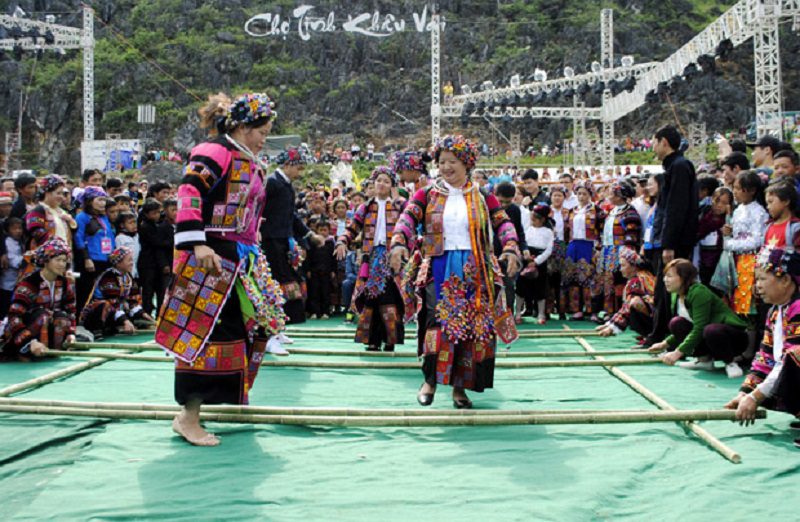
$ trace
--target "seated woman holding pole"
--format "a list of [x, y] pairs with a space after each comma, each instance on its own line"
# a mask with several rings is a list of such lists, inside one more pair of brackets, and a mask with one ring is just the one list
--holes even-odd
[[629, 326], [643, 338], [648, 335], [652, 328], [654, 299], [655, 277], [648, 268], [648, 264], [636, 251], [629, 247], [623, 247], [619, 253], [619, 265], [621, 275], [627, 280], [623, 293], [623, 303], [621, 307], [605, 324], [598, 326], [596, 330], [600, 336], [605, 337], [621, 334]]
[[132, 250], [127, 247], [117, 247], [109, 256], [110, 267], [101, 274], [95, 284], [89, 301], [83, 309], [80, 316], [80, 324], [90, 331], [101, 331], [106, 335], [113, 335], [121, 331], [130, 334], [135, 333], [134, 321], [149, 322], [153, 327], [154, 321], [143, 309], [140, 289], [132, 274], [134, 264]]
[[[746, 425], [754, 421], [757, 407], [762, 406], [768, 409], [786, 412], [800, 418], [800, 293], [797, 288], [800, 283], [800, 255], [776, 248], [763, 250], [759, 256], [756, 271], [756, 286], [759, 294], [764, 301], [772, 306], [767, 316], [766, 326], [761, 346], [753, 361], [750, 372], [745, 379], [737, 396], [724, 406], [728, 409], [735, 409], [737, 420]], [[790, 427], [795, 430], [800, 430], [800, 421], [793, 421]], [[795, 446], [800, 447], [800, 437], [793, 442]]]
[[672, 294], [672, 307], [673, 317], [669, 324], [670, 335], [663, 341], [652, 345], [649, 351], [655, 353], [671, 350], [662, 356], [664, 364], [673, 365], [685, 356], [695, 356], [696, 360], [679, 364], [682, 368], [700, 370], [714, 370], [714, 359], [721, 359], [725, 364], [725, 369], [729, 378], [737, 378], [743, 375], [742, 369], [734, 359], [743, 353], [748, 345], [747, 323], [733, 312], [717, 295], [700, 283], [696, 282], [697, 270], [691, 262], [685, 259], [674, 259], [664, 268], [664, 283], [667, 291]]
[[46, 242], [34, 251], [34, 263], [40, 268], [21, 279], [14, 290], [8, 316], [8, 321], [4, 335], [4, 355], [26, 360], [32, 357], [43, 357], [49, 349], [61, 349], [63, 345], [69, 345], [75, 341], [76, 315], [75, 289], [73, 281], [65, 275], [71, 252], [66, 242], [59, 238], [54, 238]]

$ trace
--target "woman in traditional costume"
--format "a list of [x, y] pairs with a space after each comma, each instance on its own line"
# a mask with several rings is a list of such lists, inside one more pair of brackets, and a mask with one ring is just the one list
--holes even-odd
[[606, 318], [610, 318], [622, 305], [622, 299], [626, 281], [620, 272], [620, 251], [624, 246], [637, 251], [641, 245], [642, 225], [640, 216], [634, 207], [628, 201], [635, 196], [635, 188], [626, 181], [618, 181], [610, 186], [609, 190], [610, 194], [609, 201], [613, 206], [603, 224], [601, 243], [602, 249], [598, 259], [598, 293], [602, 296], [603, 308]]
[[183, 408], [173, 421], [173, 429], [192, 444], [206, 446], [219, 445], [219, 439], [202, 428], [198, 420], [201, 404], [246, 404], [267, 345], [283, 327], [282, 295], [278, 285], [272, 280], [268, 265], [257, 245], [257, 233], [265, 196], [265, 174], [258, 156], [275, 120], [274, 104], [266, 94], [252, 93], [241, 96], [232, 103], [223, 96], [212, 97], [200, 113], [204, 124], [217, 130], [218, 136], [192, 150], [178, 193], [178, 209], [175, 239], [176, 255], [173, 266], [174, 280], [158, 316], [156, 342], [176, 357], [175, 399]]
[[133, 251], [127, 247], [117, 247], [109, 256], [110, 267], [101, 274], [96, 282], [89, 301], [80, 313], [80, 324], [90, 331], [99, 331], [106, 335], [114, 335], [120, 331], [131, 334], [135, 332], [134, 321], [148, 321], [152, 323], [153, 319], [143, 310], [141, 292], [138, 284], [132, 274], [134, 264], [133, 257]]
[[592, 303], [592, 297], [597, 284], [596, 261], [596, 254], [605, 219], [605, 212], [592, 201], [594, 190], [591, 181], [577, 182], [574, 189], [578, 200], [578, 205], [570, 210], [565, 226], [565, 239], [568, 245], [565, 258], [561, 297], [564, 309], [572, 314], [572, 319], [579, 320], [584, 318], [584, 314], [592, 314], [592, 320], [596, 319]]
[[41, 202], [25, 215], [25, 229], [30, 242], [28, 246], [28, 250], [23, 259], [25, 264], [20, 273], [20, 277], [32, 272], [37, 268], [33, 259], [33, 252], [41, 245], [53, 238], [61, 238], [71, 249], [72, 241], [72, 231], [78, 227], [74, 218], [61, 207], [64, 201], [65, 181], [59, 176], [54, 174], [44, 177], [40, 183], [42, 194]]
[[42, 244], [34, 253], [34, 261], [38, 269], [22, 278], [15, 288], [8, 314], [8, 320], [4, 336], [5, 344], [3, 349], [4, 355], [26, 359], [30, 357], [41, 357], [50, 349], [60, 349], [75, 341], [76, 315], [76, 305], [74, 283], [66, 276], [71, 250], [65, 242], [57, 237]]
[[405, 198], [391, 198], [392, 189], [397, 185], [396, 176], [390, 168], [381, 166], [373, 170], [370, 179], [375, 185], [375, 196], [359, 207], [348, 224], [346, 232], [337, 239], [336, 256], [339, 261], [345, 258], [349, 244], [363, 231], [362, 242], [362, 255], [359, 274], [353, 296], [353, 305], [360, 317], [354, 342], [366, 344], [368, 351], [379, 351], [382, 343], [387, 351], [394, 351], [395, 345], [404, 343], [403, 310], [403, 301], [388, 264], [387, 246], [391, 241], [394, 228], [405, 205]]
[[[753, 360], [750, 372], [746, 377], [737, 396], [726, 404], [725, 408], [736, 410], [736, 416], [739, 421], [746, 424], [753, 423], [758, 405], [771, 410], [786, 412], [800, 419], [800, 293], [797, 288], [800, 283], [800, 257], [781, 248], [765, 249], [759, 255], [756, 271], [756, 285], [759, 295], [771, 307], [767, 316], [766, 327], [760, 349]], [[791, 429], [800, 431], [800, 421], [796, 420], [791, 423]], [[795, 446], [800, 447], [800, 437], [794, 441]]]
[[550, 188], [550, 193], [553, 225], [554, 239], [552, 252], [547, 264], [548, 278], [548, 290], [547, 307], [550, 312], [556, 313], [561, 320], [565, 319], [565, 310], [560, 296], [562, 273], [565, 267], [566, 245], [564, 233], [565, 229], [565, 223], [568, 219], [568, 211], [564, 206], [568, 190], [562, 185], [555, 185]]
[[655, 277], [649, 269], [649, 264], [636, 251], [629, 247], [623, 247], [619, 253], [620, 275], [627, 280], [623, 292], [621, 308], [603, 324], [595, 328], [599, 335], [605, 337], [621, 334], [628, 326], [640, 335], [640, 341], [652, 331], [655, 281]]
[[506, 264], [508, 275], [512, 278], [518, 270], [520, 257], [515, 228], [494, 195], [484, 195], [469, 178], [469, 173], [475, 166], [478, 154], [476, 146], [460, 136], [447, 136], [436, 144], [434, 158], [438, 164], [440, 176], [433, 184], [416, 192], [400, 218], [393, 234], [390, 264], [395, 273], [400, 271], [403, 259], [407, 258], [419, 224], [424, 224], [421, 250], [423, 257], [418, 274], [412, 279], [417, 282], [418, 324], [418, 353], [423, 359], [422, 369], [425, 380], [417, 395], [418, 402], [425, 406], [432, 404], [437, 384], [452, 385], [455, 408], [472, 408], [472, 403], [465, 393], [467, 389], [480, 392], [493, 386], [496, 339], [497, 334], [507, 343], [517, 338], [512, 314], [506, 304], [499, 264], [493, 254], [492, 234], [499, 236], [503, 249], [499, 262]]

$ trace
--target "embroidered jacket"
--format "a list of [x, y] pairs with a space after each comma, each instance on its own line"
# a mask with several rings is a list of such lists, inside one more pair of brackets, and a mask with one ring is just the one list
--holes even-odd
[[135, 279], [129, 274], [123, 273], [113, 267], [106, 270], [99, 276], [89, 300], [80, 315], [80, 324], [84, 323], [91, 312], [98, 306], [111, 305], [110, 313], [114, 316], [114, 321], [136, 318], [142, 311], [140, 289]]
[[256, 243], [258, 222], [261, 215], [264, 202], [264, 184], [262, 167], [247, 154], [239, 149], [227, 136], [223, 135], [211, 141], [196, 146], [192, 151], [178, 191], [178, 211], [176, 220], [175, 247], [179, 249], [187, 249], [194, 246], [206, 244], [206, 234], [211, 233], [224, 239], [252, 245]]
[[615, 214], [609, 214], [608, 219], [613, 215], [613, 245], [618, 247], [621, 246], [627, 246], [632, 248], [637, 252], [641, 246], [642, 230], [641, 218], [635, 208], [630, 205], [625, 205], [622, 209]]
[[[395, 227], [391, 242], [392, 246], [411, 246], [416, 236], [417, 225], [423, 224], [423, 238], [421, 248], [424, 257], [434, 257], [444, 254], [444, 229], [443, 216], [447, 195], [440, 190], [437, 183], [417, 191], [406, 206]], [[489, 217], [488, 223], [500, 241], [503, 253], [513, 253], [519, 258], [518, 238], [513, 224], [494, 195], [485, 195], [477, 190], [473, 190], [481, 204], [485, 204]], [[493, 252], [488, 227], [482, 231], [482, 238], [488, 243], [484, 246], [485, 252]], [[464, 190], [465, 194], [473, 188], [469, 181]]]
[[[765, 380], [776, 364], [773, 354], [773, 330], [778, 313], [778, 308], [774, 305], [768, 313], [764, 336], [760, 348], [752, 362], [750, 371], [740, 389], [749, 393]], [[784, 339], [783, 344], [783, 357], [792, 357], [796, 363], [800, 366], [800, 295], [795, 295], [792, 301], [784, 309], [782, 314]]]
[[8, 314], [8, 322], [6, 332], [6, 339], [13, 344], [20, 347], [32, 340], [33, 335], [26, 322], [26, 317], [40, 309], [44, 309], [54, 312], [61, 312], [72, 321], [67, 334], [74, 334], [76, 323], [76, 307], [74, 285], [72, 281], [65, 277], [61, 276], [55, 279], [52, 293], [47, 281], [41, 276], [41, 271], [37, 270], [21, 279], [17, 284], [12, 299]]
[[[596, 241], [601, 239], [606, 213], [597, 205], [592, 203], [590, 208], [585, 212], [585, 239], [588, 241]], [[570, 210], [564, 225], [564, 231], [565, 241], [568, 242], [572, 240], [573, 232], [573, 219], [577, 212], [578, 206]]]
[[44, 208], [44, 204], [40, 203], [27, 213], [25, 217], [25, 227], [30, 238], [29, 250], [34, 250], [56, 235], [56, 224], [55, 219], [60, 218], [63, 222], [66, 229], [68, 231], [66, 240], [69, 246], [72, 247], [72, 234], [68, 232], [76, 228], [75, 223], [65, 211], [58, 212], [60, 215], [56, 218]]
[[623, 293], [623, 302], [622, 306], [612, 317], [609, 322], [615, 327], [622, 331], [626, 329], [628, 325], [632, 308], [632, 304], [633, 298], [639, 296], [644, 303], [649, 314], [652, 314], [654, 303], [654, 295], [656, 279], [652, 273], [642, 270], [626, 282]]
[[[345, 233], [338, 238], [338, 242], [348, 245], [363, 231], [362, 253], [369, 255], [374, 245], [379, 207], [377, 200], [373, 198], [357, 208], [352, 219], [348, 220]], [[386, 246], [390, 245], [395, 227], [405, 206], [406, 202], [402, 197], [386, 201]]]

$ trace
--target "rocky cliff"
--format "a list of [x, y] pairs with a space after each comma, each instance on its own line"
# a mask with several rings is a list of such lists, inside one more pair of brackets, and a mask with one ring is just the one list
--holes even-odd
[[[185, 148], [200, 138], [193, 115], [202, 98], [215, 91], [266, 90], [278, 100], [280, 117], [275, 132], [297, 132], [318, 145], [346, 134], [377, 143], [421, 143], [428, 134], [430, 34], [416, 30], [430, 20], [430, 11], [423, 2], [400, 1], [308, 2], [314, 8], [300, 13], [298, 0], [260, 2], [249, 0], [92, 0], [96, 11], [95, 116], [98, 139], [110, 132], [133, 138], [144, 131], [136, 122], [137, 104], [150, 103], [157, 107], [157, 125], [145, 131], [158, 146]], [[447, 23], [443, 34], [442, 81], [473, 85], [489, 78], [502, 85], [515, 73], [527, 76], [540, 67], [556, 78], [568, 64], [581, 73], [600, 55], [600, 7], [615, 8], [615, 53], [630, 54], [639, 62], [664, 59], [733, 2], [670, 0], [624, 0], [609, 2], [548, 0], [514, 1], [446, 0], [438, 3]], [[64, 55], [24, 53], [20, 60], [6, 52], [0, 63], [0, 131], [15, 129], [21, 91], [25, 92], [22, 163], [74, 175], [78, 169], [82, 122], [82, 63], [79, 51], [67, 51]], [[734, 129], [748, 123], [754, 115], [752, 46], [749, 42], [734, 51], [726, 64], [675, 89], [668, 103], [648, 105], [617, 124], [617, 135], [646, 135], [661, 123], [705, 121], [710, 130]], [[782, 39], [786, 109], [798, 109], [800, 60], [800, 38], [786, 27]], [[78, 1], [35, 0], [7, 3], [9, 12], [17, 5], [34, 17], [55, 12], [60, 24], [81, 26]], [[572, 126], [570, 122], [538, 120], [528, 124], [495, 122], [505, 133], [512, 124], [522, 131], [523, 142], [552, 143]], [[479, 122], [464, 130], [456, 119], [443, 125], [486, 137], [489, 127]], [[385, 37], [373, 37], [344, 29], [349, 14], [355, 31], [395, 33]]]

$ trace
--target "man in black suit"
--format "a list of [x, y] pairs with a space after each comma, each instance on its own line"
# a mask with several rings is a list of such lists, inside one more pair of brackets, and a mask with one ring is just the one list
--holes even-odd
[[286, 300], [284, 310], [287, 316], [287, 323], [292, 324], [305, 322], [305, 310], [302, 286], [303, 280], [297, 270], [299, 264], [291, 262], [296, 255], [292, 243], [304, 246], [307, 239], [318, 245], [322, 245], [322, 240], [306, 226], [297, 214], [295, 203], [295, 192], [291, 182], [300, 176], [305, 166], [305, 160], [297, 149], [288, 149], [279, 155], [277, 161], [279, 167], [268, 178], [266, 188], [266, 202], [263, 213], [263, 221], [260, 228], [262, 248], [270, 265], [272, 275], [281, 286]]
[[665, 178], [663, 187], [659, 195], [653, 229], [654, 238], [660, 238], [661, 246], [660, 261], [655, 269], [657, 278], [654, 299], [654, 325], [653, 330], [645, 341], [647, 346], [665, 339], [669, 320], [669, 296], [663, 284], [663, 269], [672, 259], [681, 258], [691, 260], [698, 223], [698, 193], [697, 178], [694, 166], [680, 151], [681, 135], [674, 126], [666, 126], [659, 130], [654, 136], [654, 151], [663, 165]]

